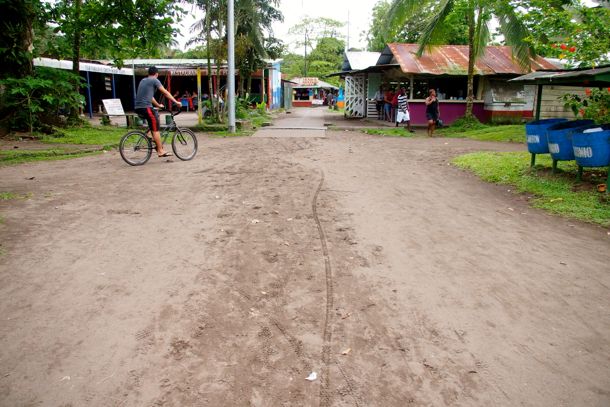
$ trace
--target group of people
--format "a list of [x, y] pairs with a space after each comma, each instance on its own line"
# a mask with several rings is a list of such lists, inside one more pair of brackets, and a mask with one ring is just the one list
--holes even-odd
[[[396, 127], [403, 123], [406, 123], [406, 127], [409, 132], [415, 132], [411, 127], [411, 121], [408, 100], [405, 87], [401, 87], [398, 91], [388, 88], [385, 92], [383, 86], [380, 86], [374, 97], [376, 104], [378, 119], [396, 123]], [[432, 137], [440, 118], [439, 102], [437, 98], [435, 89], [429, 89], [429, 96], [425, 99], [426, 111], [426, 117], [428, 126], [427, 131], [428, 136]]]
[[[174, 92], [173, 96], [179, 101], [183, 99], [187, 101], [189, 110], [195, 110], [198, 105], [198, 95], [196, 91], [190, 92], [187, 90], [182, 93], [179, 91]], [[203, 94], [201, 99], [204, 101], [210, 98], [207, 94]]]

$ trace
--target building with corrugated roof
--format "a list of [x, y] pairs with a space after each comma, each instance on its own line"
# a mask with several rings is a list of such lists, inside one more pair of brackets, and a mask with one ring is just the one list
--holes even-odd
[[292, 102], [292, 106], [297, 107], [307, 107], [324, 105], [328, 93], [337, 91], [339, 88], [316, 77], [297, 77], [290, 80], [294, 83], [292, 86], [293, 93]]
[[[345, 78], [345, 101], [346, 117], [378, 117], [373, 98], [379, 87], [392, 88], [406, 87], [409, 100], [412, 124], [426, 124], [424, 99], [428, 96], [428, 89], [435, 89], [439, 98], [441, 115], [445, 122], [449, 123], [464, 115], [466, 107], [468, 61], [468, 46], [460, 45], [446, 45], [434, 46], [420, 57], [416, 55], [419, 45], [411, 44], [389, 43], [374, 63], [366, 67], [362, 66], [371, 61], [370, 53], [346, 53], [342, 67], [344, 71], [333, 74]], [[529, 72], [544, 69], [556, 69], [555, 65], [541, 57], [531, 58], [530, 69], [522, 69], [512, 56], [512, 48], [505, 46], [488, 46], [484, 55], [475, 62], [474, 91], [475, 97], [473, 112], [481, 121], [519, 119], [532, 116], [534, 108], [535, 87], [518, 83], [509, 83], [508, 80]]]

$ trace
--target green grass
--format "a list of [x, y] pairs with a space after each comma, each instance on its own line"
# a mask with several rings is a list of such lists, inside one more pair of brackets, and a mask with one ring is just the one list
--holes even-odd
[[41, 140], [46, 143], [72, 144], [95, 145], [108, 149], [109, 148], [118, 147], [121, 137], [130, 129], [111, 127], [77, 127], [62, 129], [53, 135], [43, 136]]
[[525, 125], [521, 124], [517, 125], [485, 125], [481, 124], [480, 127], [465, 129], [459, 126], [455, 127], [452, 126], [444, 128], [438, 129], [436, 133], [445, 137], [458, 138], [467, 138], [482, 141], [511, 142], [525, 143]]
[[91, 151], [52, 149], [47, 150], [23, 150], [19, 151], [9, 150], [4, 150], [0, 151], [0, 165], [7, 165], [18, 164], [27, 162], [40, 161], [61, 160], [65, 159], [82, 157], [101, 153], [101, 151]]
[[592, 169], [585, 172], [584, 181], [580, 183], [576, 181], [577, 168], [574, 162], [563, 162], [559, 164], [561, 171], [556, 174], [551, 173], [552, 160], [548, 157], [537, 155], [538, 164], [534, 169], [530, 169], [530, 153], [504, 153], [480, 152], [459, 156], [452, 161], [455, 165], [473, 172], [484, 180], [489, 182], [514, 186], [517, 192], [530, 193], [535, 196], [531, 202], [534, 207], [540, 208], [556, 214], [608, 227], [610, 223], [610, 200], [607, 195], [597, 192], [596, 185], [606, 181], [607, 173], [606, 169]]
[[363, 129], [362, 131], [366, 133], [366, 134], [393, 137], [411, 137], [415, 134], [409, 132], [404, 128], [398, 127], [400, 128], [394, 128], [372, 129]]
[[0, 200], [4, 200], [23, 199], [28, 199], [30, 198], [32, 194], [31, 193], [25, 194], [21, 194], [10, 192], [0, 192]]

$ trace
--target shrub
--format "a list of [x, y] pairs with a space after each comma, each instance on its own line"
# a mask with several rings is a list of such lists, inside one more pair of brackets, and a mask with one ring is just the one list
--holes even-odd
[[21, 78], [10, 78], [0, 81], [2, 88], [2, 107], [11, 119], [9, 126], [11, 130], [27, 130], [32, 134], [34, 130], [54, 125], [60, 125], [66, 122], [61, 117], [66, 117], [70, 111], [77, 109], [84, 104], [84, 97], [75, 91], [75, 85], [78, 81], [82, 82], [81, 78], [63, 70], [38, 67], [32, 75]]
[[610, 88], [606, 88], [604, 89], [586, 89], [585, 92], [586, 96], [582, 99], [579, 95], [567, 94], [562, 96], [563, 101], [566, 108], [570, 108], [576, 117], [580, 117], [593, 120], [599, 124], [610, 123]]

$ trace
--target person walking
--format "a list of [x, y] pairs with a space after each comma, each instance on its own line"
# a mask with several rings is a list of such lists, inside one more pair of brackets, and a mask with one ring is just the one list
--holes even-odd
[[415, 131], [411, 128], [410, 121], [410, 115], [408, 101], [408, 96], [406, 95], [406, 91], [405, 87], [401, 87], [397, 99], [396, 128], [401, 123], [406, 122], [406, 127], [409, 132], [413, 133]]
[[388, 88], [384, 95], [384, 120], [391, 122], [393, 121], [392, 118], [392, 100], [394, 96], [392, 90]]
[[433, 89], [429, 89], [429, 96], [425, 99], [426, 111], [426, 117], [428, 122], [428, 126], [427, 133], [429, 137], [433, 137], [433, 134], [436, 127], [436, 124], [440, 117], [439, 104], [438, 100], [436, 96], [436, 91]]
[[169, 157], [173, 153], [165, 152], [163, 146], [160, 136], [159, 123], [159, 116], [157, 110], [153, 109], [153, 105], [158, 108], [164, 109], [164, 106], [156, 101], [154, 97], [155, 92], [158, 90], [170, 100], [175, 103], [179, 104], [177, 100], [172, 96], [170, 92], [166, 90], [158, 79], [158, 69], [153, 66], [148, 69], [148, 77], [141, 80], [138, 86], [135, 102], [134, 110], [141, 118], [146, 120], [156, 146], [157, 153], [159, 157]]
[[398, 97], [400, 93], [399, 89], [395, 89], [394, 92], [392, 99], [391, 114], [392, 122], [396, 121], [397, 110], [398, 104]]

